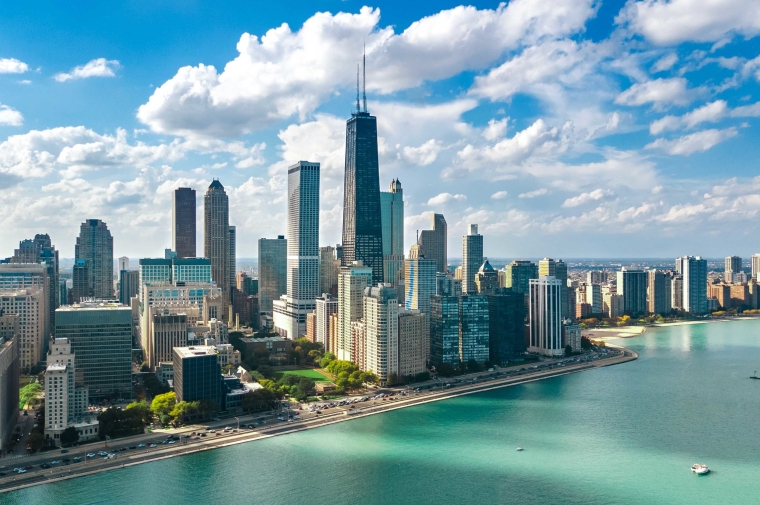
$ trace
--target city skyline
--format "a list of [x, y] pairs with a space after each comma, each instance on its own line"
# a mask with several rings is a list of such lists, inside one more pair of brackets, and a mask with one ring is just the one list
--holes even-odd
[[[305, 158], [323, 164], [321, 245], [340, 243], [345, 118], [353, 103], [355, 69], [366, 38], [368, 107], [377, 115], [381, 188], [395, 178], [405, 181], [405, 244], [413, 244], [416, 230], [426, 228], [432, 212], [446, 215], [449, 229], [448, 249], [455, 251], [466, 224], [477, 222], [488, 239], [484, 255], [511, 257], [673, 257], [697, 250], [705, 257], [754, 253], [758, 149], [751, 129], [757, 128], [757, 59], [751, 43], [758, 30], [742, 21], [741, 9], [731, 9], [731, 19], [720, 25], [710, 11], [700, 23], [665, 6], [663, 30], [652, 30], [654, 7], [635, 8], [636, 3], [568, 0], [552, 12], [540, 9], [538, 2], [514, 1], [505, 7], [419, 4], [412, 9], [380, 4], [362, 10], [358, 5], [293, 7], [240, 5], [214, 32], [204, 26], [211, 5], [198, 2], [179, 18], [171, 6], [157, 6], [150, 16], [113, 7], [117, 26], [97, 22], [105, 13], [97, 8], [31, 47], [25, 5], [1, 19], [6, 47], [0, 78], [0, 193], [8, 204], [0, 213], [0, 243], [12, 244], [41, 231], [39, 219], [45, 219], [63, 258], [72, 258], [76, 222], [95, 217], [108, 223], [120, 254], [135, 257], [155, 256], [170, 243], [172, 192], [178, 187], [205, 188], [216, 177], [230, 190], [230, 214], [238, 228], [238, 251], [254, 250], [257, 239], [285, 233], [285, 167]], [[166, 57], [156, 58], [131, 27], [160, 22], [169, 32], [151, 44]], [[262, 52], [261, 37], [284, 22], [290, 27], [277, 56]], [[304, 51], [309, 64], [329, 77], [304, 80], [293, 51]], [[280, 85], [271, 87], [253, 78], [258, 71], [249, 61], [266, 61]], [[219, 98], [199, 107], [178, 98], [195, 83], [202, 96]], [[56, 13], [35, 8], [35, 26], [61, 26]], [[485, 30], [472, 45], [452, 28], [477, 25]], [[440, 32], [460, 50], [454, 52], [421, 35]], [[190, 28], [204, 43], [202, 48], [179, 37]], [[249, 77], [251, 93], [229, 94]], [[313, 61], [306, 40], [329, 59]], [[723, 251], [721, 244], [730, 237], [737, 251]], [[145, 240], [127, 240], [135, 228]], [[657, 241], [639, 240], [657, 229]], [[91, 52], [93, 38], [101, 52]]]

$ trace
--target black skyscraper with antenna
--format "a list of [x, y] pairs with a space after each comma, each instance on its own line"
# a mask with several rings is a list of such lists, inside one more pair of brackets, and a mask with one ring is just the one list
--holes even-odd
[[343, 251], [342, 265], [351, 265], [352, 261], [361, 260], [365, 266], [372, 268], [373, 274], [373, 284], [383, 281], [382, 229], [379, 178], [379, 168], [376, 118], [368, 113], [366, 101], [366, 62], [363, 56], [362, 74], [364, 78], [362, 83], [363, 97], [363, 110], [360, 109], [359, 91], [359, 77], [357, 68], [357, 96], [356, 111], [347, 122], [344, 188], [344, 205], [342, 241]]

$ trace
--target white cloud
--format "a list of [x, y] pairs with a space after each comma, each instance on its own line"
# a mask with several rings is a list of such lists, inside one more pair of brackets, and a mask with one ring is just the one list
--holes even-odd
[[435, 162], [442, 148], [441, 142], [434, 139], [431, 139], [418, 147], [404, 147], [402, 153], [403, 159], [415, 165], [422, 166], [427, 166]]
[[672, 140], [658, 139], [651, 143], [646, 145], [645, 148], [650, 149], [659, 149], [671, 155], [680, 155], [687, 156], [696, 152], [704, 152], [718, 144], [735, 136], [738, 131], [734, 128], [721, 129], [711, 129], [698, 132]]
[[497, 200], [501, 200], [505, 199], [508, 195], [508, 191], [499, 191], [491, 195], [491, 199]]
[[695, 109], [694, 110], [679, 117], [669, 115], [653, 122], [650, 126], [650, 134], [657, 135], [668, 130], [674, 130], [680, 127], [692, 128], [704, 122], [717, 122], [726, 116], [728, 112], [728, 108], [727, 103], [723, 100], [716, 100]]
[[661, 78], [641, 83], [635, 83], [628, 89], [623, 92], [615, 99], [615, 103], [623, 105], [636, 106], [652, 103], [656, 107], [660, 108], [667, 105], [674, 104], [682, 105], [691, 102], [694, 91], [687, 89], [688, 81], [684, 78], [678, 77], [666, 79]]
[[74, 79], [81, 79], [93, 77], [115, 77], [115, 70], [119, 68], [120, 64], [117, 60], [107, 60], [103, 58], [94, 59], [83, 65], [75, 67], [67, 73], [62, 72], [55, 75], [54, 79], [59, 82], [63, 82]]
[[17, 126], [21, 126], [23, 123], [23, 115], [18, 111], [9, 106], [0, 104], [0, 125]]
[[448, 204], [454, 202], [460, 202], [465, 200], [468, 198], [462, 194], [453, 194], [445, 192], [437, 195], [431, 198], [427, 201], [427, 205], [432, 206], [439, 206]]
[[13, 58], [0, 58], [0, 74], [18, 74], [27, 72], [29, 68], [27, 64], [17, 59]]
[[651, 70], [652, 73], [656, 73], [665, 71], [671, 69], [678, 61], [678, 55], [675, 53], [669, 53], [663, 56], [652, 65]]
[[488, 126], [483, 130], [482, 135], [487, 141], [492, 141], [503, 138], [506, 134], [507, 131], [509, 118], [503, 118], [500, 120], [493, 119], [489, 120]]
[[612, 191], [601, 189], [597, 189], [590, 192], [582, 193], [580, 195], [566, 199], [561, 206], [567, 208], [577, 207], [591, 202], [600, 200], [608, 196], [612, 195]]
[[539, 189], [519, 194], [517, 198], [526, 199], [530, 199], [535, 198], [541, 196], [547, 195], [549, 192], [547, 188], [541, 188]]
[[616, 23], [627, 26], [630, 31], [639, 34], [658, 45], [673, 45], [688, 41], [699, 42], [711, 42], [720, 40], [727, 36], [740, 35], [748, 39], [760, 34], [760, 4], [755, 0], [727, 0], [715, 1], [693, 0], [629, 0], [616, 19]]
[[750, 105], [737, 107], [731, 110], [730, 115], [733, 117], [760, 117], [760, 101]]

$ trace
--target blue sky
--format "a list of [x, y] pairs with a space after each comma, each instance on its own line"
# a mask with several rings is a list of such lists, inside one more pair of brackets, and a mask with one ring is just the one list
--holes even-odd
[[88, 218], [103, 218], [115, 237], [115, 255], [152, 256], [170, 246], [171, 191], [190, 184], [201, 196], [213, 177], [221, 180], [231, 197], [231, 223], [238, 226], [238, 257], [255, 257], [256, 239], [285, 233], [285, 167], [301, 158], [322, 163], [322, 244], [340, 242], [345, 120], [353, 107], [356, 66], [366, 40], [368, 109], [379, 118], [382, 189], [399, 177], [405, 190], [407, 249], [418, 229], [428, 228], [430, 212], [442, 212], [449, 223], [449, 255], [456, 258], [467, 223], [479, 223], [487, 255], [502, 257], [657, 257], [693, 254], [716, 256], [757, 253], [760, 188], [758, 127], [760, 123], [760, 4], [754, 0], [671, 1], [515, 0], [509, 3], [483, 2], [251, 2], [155, 1], [78, 2], [76, 8], [56, 2], [18, 2], [0, 7], [0, 199], [0, 256], [10, 255], [19, 240], [47, 231], [64, 257], [71, 257], [79, 223]]

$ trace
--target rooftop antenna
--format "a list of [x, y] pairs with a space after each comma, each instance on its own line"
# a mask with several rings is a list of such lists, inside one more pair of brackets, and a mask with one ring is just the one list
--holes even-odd
[[362, 66], [363, 80], [362, 90], [363, 98], [363, 102], [364, 112], [367, 113], [366, 87], [366, 41], [364, 45], [363, 58]]
[[359, 113], [360, 111], [360, 100], [359, 91], [360, 87], [359, 76], [359, 64], [357, 64], [357, 71], [356, 92], [356, 112]]

